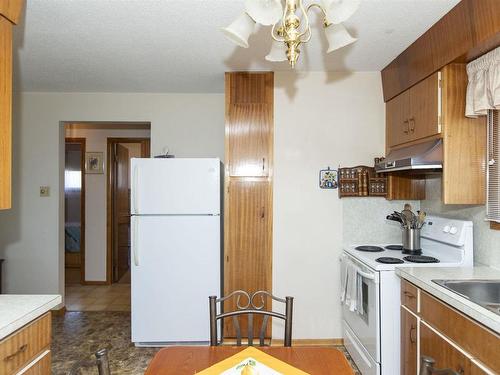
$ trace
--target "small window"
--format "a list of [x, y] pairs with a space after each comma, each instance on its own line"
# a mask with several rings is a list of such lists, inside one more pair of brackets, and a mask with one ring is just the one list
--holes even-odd
[[487, 190], [487, 220], [500, 223], [500, 135], [499, 112], [498, 110], [490, 110], [488, 113], [488, 152], [487, 179], [488, 183]]

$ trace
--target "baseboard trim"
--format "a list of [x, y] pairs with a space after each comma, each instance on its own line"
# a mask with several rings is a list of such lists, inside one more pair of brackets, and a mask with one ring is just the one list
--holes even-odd
[[[345, 344], [343, 338], [332, 338], [330, 339], [292, 339], [292, 346], [341, 346]], [[280, 339], [273, 339], [270, 346], [283, 346], [284, 340]]]
[[53, 316], [60, 316], [65, 315], [66, 311], [66, 307], [65, 306], [61, 306], [63, 307], [56, 309], [58, 308], [51, 310], [52, 317]]
[[111, 284], [106, 281], [85, 281], [81, 284], [84, 285], [109, 285]]

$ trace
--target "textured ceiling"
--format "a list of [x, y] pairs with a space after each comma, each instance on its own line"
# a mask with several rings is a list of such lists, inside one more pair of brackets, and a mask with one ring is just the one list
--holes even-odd
[[[243, 9], [244, 0], [28, 0], [23, 22], [15, 28], [15, 67], [17, 75], [16, 86], [26, 91], [105, 92], [223, 92], [223, 72], [234, 70], [290, 70], [287, 63], [269, 63], [264, 60], [270, 46], [269, 28], [262, 28], [250, 38], [250, 49], [236, 48], [219, 32], [219, 28], [228, 25]], [[321, 30], [319, 17], [311, 16], [314, 26], [312, 41], [303, 48], [298, 69], [314, 71], [379, 71], [454, 6], [460, 0], [363, 0], [358, 11], [346, 24], [351, 33], [359, 38], [359, 42], [326, 56], [326, 40]]]

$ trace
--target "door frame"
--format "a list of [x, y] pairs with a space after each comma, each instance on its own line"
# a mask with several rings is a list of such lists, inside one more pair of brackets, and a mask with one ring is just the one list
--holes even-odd
[[[66, 150], [66, 143], [79, 143], [81, 146], [81, 183], [80, 222], [81, 227], [80, 240], [80, 284], [83, 285], [86, 283], [85, 278], [85, 209], [86, 205], [85, 200], [86, 192], [85, 183], [86, 173], [85, 169], [86, 155], [86, 138], [82, 137], [65, 137], [65, 152]], [[64, 249], [64, 254], [65, 258], [64, 262], [66, 267], [66, 249]], [[66, 168], [66, 162], [65, 165]]]
[[111, 137], [107, 139], [107, 164], [106, 211], [106, 279], [105, 284], [111, 285], [113, 282], [113, 251], [114, 229], [114, 213], [115, 175], [115, 165], [112, 161], [115, 145], [122, 143], [132, 143], [141, 144], [141, 158], [150, 158], [150, 138], [139, 137], [137, 138], [121, 138]]

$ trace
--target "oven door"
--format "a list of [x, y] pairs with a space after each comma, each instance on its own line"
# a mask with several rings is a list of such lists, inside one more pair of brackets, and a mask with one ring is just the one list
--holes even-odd
[[[380, 295], [379, 286], [380, 276], [379, 272], [372, 270], [348, 254], [344, 253], [344, 256], [349, 258], [359, 269], [358, 273], [362, 276], [362, 281], [363, 307], [364, 313], [360, 314], [356, 311], [350, 311], [349, 307], [343, 303], [342, 308], [343, 319], [348, 325], [359, 342], [375, 361], [380, 363], [380, 312], [379, 305]], [[345, 261], [345, 257], [341, 257], [341, 261]]]

